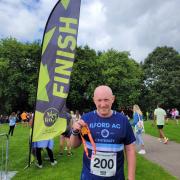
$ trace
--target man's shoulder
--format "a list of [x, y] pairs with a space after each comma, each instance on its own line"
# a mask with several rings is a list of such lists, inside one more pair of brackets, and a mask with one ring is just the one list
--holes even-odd
[[113, 109], [113, 114], [119, 117], [125, 118], [126, 116], [123, 114], [114, 110]]
[[[111, 117], [112, 118], [125, 119], [127, 119], [127, 117], [121, 113], [114, 110], [113, 109], [113, 113]], [[82, 115], [82, 120], [84, 118], [88, 118], [97, 116], [97, 113], [95, 109], [94, 111], [92, 111], [85, 113]]]
[[[127, 121], [128, 123], [128, 118], [123, 114], [119, 112], [115, 111], [113, 111], [113, 114], [115, 118], [121, 121], [122, 120], [123, 121]], [[113, 116], [112, 115], [112, 117], [113, 117]]]

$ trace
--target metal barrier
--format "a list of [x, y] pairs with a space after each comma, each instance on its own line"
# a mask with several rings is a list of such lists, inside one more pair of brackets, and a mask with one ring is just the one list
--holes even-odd
[[9, 138], [7, 134], [6, 133], [2, 133], [1, 135], [0, 133], [0, 146], [1, 150], [0, 154], [1, 153], [0, 166], [1, 170], [0, 168], [0, 180], [7, 180], [8, 174], [8, 158], [9, 142]]

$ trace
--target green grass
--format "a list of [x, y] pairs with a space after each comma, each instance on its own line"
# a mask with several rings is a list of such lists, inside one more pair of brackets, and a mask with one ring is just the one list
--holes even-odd
[[[58, 156], [59, 147], [59, 143], [58, 138], [59, 137], [55, 138], [54, 155], [58, 162], [57, 166], [52, 167], [49, 162], [44, 160], [42, 169], [36, 168], [32, 163], [31, 167], [24, 170], [24, 168], [28, 163], [28, 157], [29, 149], [28, 145], [29, 141], [29, 128], [25, 127], [25, 128], [20, 124], [16, 126], [13, 137], [10, 137], [9, 144], [9, 170], [14, 171], [19, 171], [13, 179], [14, 180], [25, 180], [29, 179], [38, 180], [79, 180], [82, 166], [82, 148], [74, 149], [72, 158], [65, 155], [61, 157]], [[137, 154], [137, 163], [136, 176], [136, 180], [143, 180], [141, 179], [150, 180], [160, 180], [158, 179], [167, 180], [177, 180], [169, 174], [159, 166], [145, 159], [141, 156]], [[0, 125], [0, 133], [8, 132], [8, 125]], [[146, 122], [145, 127], [146, 125], [146, 133], [148, 129], [153, 129], [151, 126], [151, 122]], [[42, 157], [47, 157], [46, 151], [42, 153]], [[125, 174], [127, 174], [127, 169], [125, 166]]]
[[[163, 130], [165, 134], [165, 136], [166, 136], [170, 139], [168, 140], [174, 141], [178, 143], [180, 143], [180, 123], [178, 126], [175, 121], [176, 120], [169, 120], [167, 125], [166, 123], [163, 129]], [[157, 126], [153, 124], [153, 121], [145, 121], [145, 129], [146, 133], [156, 137], [159, 137], [158, 130], [157, 131]]]

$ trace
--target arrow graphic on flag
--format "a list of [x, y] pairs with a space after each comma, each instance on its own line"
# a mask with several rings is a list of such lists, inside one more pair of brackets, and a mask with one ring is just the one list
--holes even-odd
[[67, 10], [68, 6], [70, 2], [70, 0], [61, 0], [61, 4], [63, 5], [66, 10]]

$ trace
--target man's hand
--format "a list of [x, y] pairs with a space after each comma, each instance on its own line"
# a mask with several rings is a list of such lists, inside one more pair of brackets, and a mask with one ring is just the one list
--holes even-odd
[[81, 119], [79, 120], [74, 122], [73, 127], [72, 127], [74, 131], [81, 131], [82, 127], [83, 127], [87, 124]]
[[80, 146], [82, 142], [80, 138], [79, 139], [79, 134], [82, 128], [83, 127], [87, 124], [81, 119], [79, 120], [74, 122], [72, 128], [72, 133], [70, 137], [71, 146], [75, 148]]

